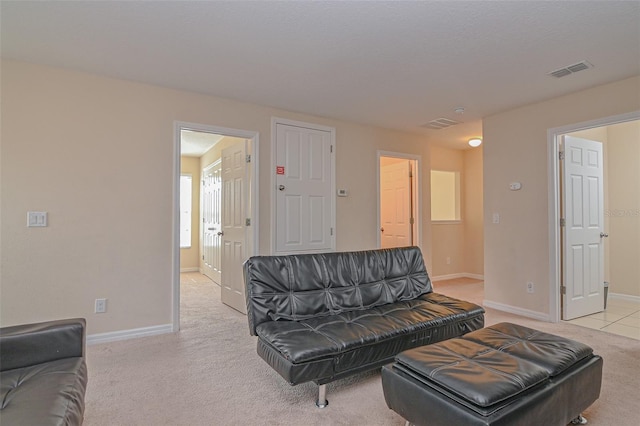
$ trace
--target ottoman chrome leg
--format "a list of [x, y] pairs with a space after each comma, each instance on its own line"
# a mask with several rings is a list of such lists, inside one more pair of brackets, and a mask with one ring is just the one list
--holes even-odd
[[571, 424], [574, 425], [583, 425], [588, 423], [588, 420], [584, 417], [581, 415], [579, 415], [571, 421]]
[[326, 384], [323, 384], [318, 386], [318, 398], [316, 402], [316, 406], [319, 408], [324, 408], [328, 405], [328, 401], [326, 399]]

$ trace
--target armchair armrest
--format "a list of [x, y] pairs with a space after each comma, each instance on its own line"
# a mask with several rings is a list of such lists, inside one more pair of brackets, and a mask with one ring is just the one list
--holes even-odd
[[0, 371], [15, 369], [71, 357], [85, 357], [85, 333], [86, 321], [82, 318], [68, 319], [0, 328]]

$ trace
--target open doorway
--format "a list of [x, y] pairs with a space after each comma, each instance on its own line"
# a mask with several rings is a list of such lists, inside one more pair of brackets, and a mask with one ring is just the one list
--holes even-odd
[[408, 154], [378, 151], [377, 173], [378, 193], [378, 247], [385, 248], [408, 246], [421, 246], [421, 207], [419, 183], [420, 179], [420, 157]]
[[[599, 141], [603, 149], [603, 187], [601, 219], [598, 228], [593, 230], [595, 241], [589, 245], [593, 254], [596, 249], [602, 250], [603, 263], [594, 267], [592, 275], [598, 274], [596, 285], [591, 291], [598, 299], [599, 311], [603, 311], [607, 292], [612, 291], [617, 298], [640, 301], [640, 292], [636, 285], [639, 281], [637, 261], [640, 251], [640, 214], [637, 178], [631, 183], [630, 173], [637, 173], [639, 157], [637, 153], [640, 146], [638, 139], [640, 112], [636, 112], [549, 130], [549, 173], [550, 273], [550, 308], [551, 320], [569, 319], [573, 315], [567, 314], [567, 303], [573, 299], [584, 298], [566, 283], [577, 282], [578, 289], [590, 281], [580, 275], [585, 268], [574, 268], [570, 258], [572, 251], [580, 255], [580, 245], [566, 247], [570, 242], [571, 236], [567, 239], [567, 216], [576, 205], [573, 201], [565, 208], [570, 187], [566, 183], [563, 191], [562, 178], [568, 153], [564, 148], [563, 161], [560, 153], [564, 139], [569, 137]], [[588, 320], [594, 324], [600, 322], [604, 331], [609, 321], [604, 312], [592, 314], [601, 317]], [[610, 282], [612, 286], [605, 289], [605, 284]], [[575, 177], [576, 186], [581, 179]], [[576, 157], [579, 150], [573, 150]], [[629, 147], [635, 152], [628, 152]], [[571, 276], [578, 273], [577, 278]], [[621, 136], [625, 133], [631, 136]], [[624, 229], [630, 226], [634, 229]]]
[[[196, 271], [207, 275], [221, 287], [222, 302], [241, 312], [245, 312], [242, 264], [248, 257], [257, 254], [258, 244], [257, 164], [258, 152], [258, 134], [254, 132], [192, 123], [175, 122], [174, 224], [173, 330], [178, 331], [180, 327], [180, 271]], [[184, 176], [189, 176], [193, 182], [192, 212], [190, 221], [192, 240], [188, 247], [184, 244], [187, 225], [179, 218], [187, 216], [180, 204], [181, 198], [180, 183], [185, 181]], [[188, 257], [188, 263], [182, 260]]]

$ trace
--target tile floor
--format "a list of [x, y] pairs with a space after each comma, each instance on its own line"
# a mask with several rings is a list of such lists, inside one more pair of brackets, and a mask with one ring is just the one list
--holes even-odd
[[570, 323], [619, 335], [635, 339], [640, 340], [640, 301], [632, 301], [624, 299], [616, 299], [610, 297], [607, 302], [607, 307], [605, 311], [568, 321]]
[[[632, 301], [624, 299], [617, 299], [609, 296], [607, 303], [607, 309], [602, 312], [568, 321], [573, 324], [603, 331], [635, 339], [640, 341], [640, 301]], [[481, 304], [484, 297], [483, 281], [466, 278], [433, 282], [434, 290], [448, 295], [454, 297], [475, 302]]]

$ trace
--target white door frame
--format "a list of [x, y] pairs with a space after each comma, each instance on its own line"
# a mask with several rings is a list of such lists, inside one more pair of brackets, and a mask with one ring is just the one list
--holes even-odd
[[247, 242], [247, 256], [258, 255], [259, 245], [259, 206], [258, 202], [259, 186], [259, 132], [194, 123], [174, 121], [174, 163], [172, 195], [173, 199], [173, 216], [172, 257], [173, 261], [172, 278], [173, 297], [172, 302], [172, 332], [180, 331], [180, 260], [179, 237], [179, 181], [181, 165], [181, 130], [189, 130], [199, 132], [212, 133], [226, 136], [249, 139], [248, 153], [251, 157], [250, 167], [249, 192], [250, 196], [248, 209], [250, 214], [252, 231]]
[[337, 232], [336, 221], [336, 152], [336, 132], [335, 128], [317, 124], [276, 117], [272, 117], [271, 122], [271, 169], [270, 173], [271, 201], [271, 254], [277, 253], [277, 238], [275, 233], [276, 225], [276, 203], [277, 191], [275, 191], [276, 183], [276, 147], [277, 136], [276, 132], [277, 124], [280, 124], [304, 128], [329, 132], [334, 155], [331, 156], [331, 204], [330, 210], [331, 212], [330, 222], [334, 232], [331, 236], [331, 251], [336, 251]]
[[560, 292], [561, 276], [561, 251], [560, 212], [561, 201], [560, 197], [559, 154], [560, 135], [593, 128], [606, 126], [640, 119], [640, 110], [628, 113], [622, 114], [584, 122], [548, 129], [547, 133], [548, 145], [548, 208], [549, 262], [549, 322], [560, 322], [561, 314]]
[[378, 150], [377, 152], [376, 175], [377, 216], [376, 223], [377, 247], [381, 248], [380, 222], [381, 222], [380, 199], [380, 157], [392, 157], [413, 160], [416, 162], [416, 174], [414, 178], [415, 184], [414, 192], [415, 196], [416, 224], [416, 230], [413, 243], [416, 246], [422, 248], [422, 198], [421, 185], [422, 177], [421, 156], [412, 154]]

